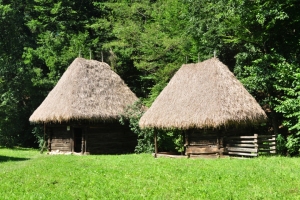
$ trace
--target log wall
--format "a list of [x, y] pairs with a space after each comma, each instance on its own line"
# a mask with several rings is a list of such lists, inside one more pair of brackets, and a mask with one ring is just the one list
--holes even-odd
[[74, 124], [70, 125], [70, 131], [67, 130], [67, 124], [51, 124], [46, 127], [46, 134], [48, 138], [48, 151], [54, 151], [58, 150], [62, 152], [74, 152], [74, 128], [79, 128], [82, 130], [81, 153], [98, 154], [112, 154], [133, 153], [136, 145], [137, 145], [137, 136], [131, 132], [128, 126], [123, 126], [116, 122], [117, 123], [103, 123], [79, 125]]
[[185, 143], [186, 153], [184, 153], [188, 156], [193, 155], [223, 155], [224, 150], [223, 139], [223, 133], [219, 130], [190, 130], [186, 132], [185, 137], [186, 142]]
[[57, 126], [53, 127], [48, 127], [46, 132], [48, 136], [48, 147], [49, 151], [53, 151], [58, 150], [64, 152], [68, 152], [72, 151], [72, 132], [66, 130], [66, 126]]
[[229, 155], [235, 156], [252, 157], [256, 157], [260, 154], [275, 154], [276, 152], [276, 140], [275, 135], [262, 135], [254, 134], [251, 136], [235, 136], [227, 137], [226, 140], [227, 145], [226, 146], [226, 150]]
[[185, 152], [187, 156], [196, 155], [215, 155], [219, 156], [226, 155], [232, 156], [255, 157], [261, 154], [272, 154], [276, 153], [276, 142], [275, 135], [263, 135], [253, 134], [253, 130], [244, 128], [245, 129], [228, 129], [224, 131], [220, 130], [190, 130], [186, 132], [185, 137], [185, 146], [186, 150]]

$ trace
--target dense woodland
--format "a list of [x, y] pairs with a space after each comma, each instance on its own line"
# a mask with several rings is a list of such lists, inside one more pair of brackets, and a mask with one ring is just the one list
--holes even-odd
[[268, 131], [277, 134], [279, 152], [286, 155], [299, 155], [300, 145], [300, 72], [298, 55], [300, 50], [300, 5], [298, 0], [183, 0], [103, 0], [99, 1], [89, 0], [58, 1], [48, 0], [0, 0], [0, 141], [0, 145], [9, 146], [17, 145], [26, 146], [35, 146], [42, 136], [40, 127], [29, 123], [28, 118], [40, 104], [72, 61], [79, 56], [107, 62], [124, 80], [127, 84], [148, 107], [182, 64], [201, 61], [212, 57], [215, 51], [217, 57], [229, 67], [265, 110], [269, 118], [269, 122], [261, 127], [261, 131]]

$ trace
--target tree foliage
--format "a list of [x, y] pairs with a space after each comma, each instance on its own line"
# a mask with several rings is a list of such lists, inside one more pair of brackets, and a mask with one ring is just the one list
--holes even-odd
[[[78, 56], [106, 61], [122, 77], [129, 86], [142, 100], [145, 105], [150, 106], [155, 99], [181, 65], [188, 62], [197, 62], [212, 57], [214, 54], [232, 70], [265, 110], [269, 118], [269, 131], [279, 135], [283, 153], [294, 155], [299, 154], [300, 142], [299, 86], [300, 82], [299, 59], [300, 4], [295, 0], [280, 1], [262, 0], [200, 0], [186, 0], [182, 1], [164, 0], [135, 0], [71, 1], [18, 0], [8, 1], [0, 1], [0, 145], [32, 145], [35, 138], [41, 138], [38, 133], [39, 128], [29, 125], [28, 118], [59, 79], [69, 64]], [[159, 135], [161, 143], [167, 135], [173, 136], [174, 142], [180, 144], [180, 134], [172, 132]]]

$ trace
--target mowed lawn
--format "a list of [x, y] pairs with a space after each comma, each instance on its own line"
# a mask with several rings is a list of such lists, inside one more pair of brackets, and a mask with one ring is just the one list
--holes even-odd
[[272, 157], [262, 157], [254, 159], [183, 159], [161, 158], [154, 159], [151, 155], [146, 154], [136, 155], [92, 155], [86, 156], [64, 155], [41, 155], [37, 150], [23, 149], [12, 149], [0, 148], [0, 199], [300, 199], [300, 158]]

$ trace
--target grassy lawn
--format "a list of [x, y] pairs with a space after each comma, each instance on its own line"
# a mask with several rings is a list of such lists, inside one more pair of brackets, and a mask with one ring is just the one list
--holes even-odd
[[98, 156], [50, 155], [41, 155], [37, 150], [19, 149], [14, 150], [2, 148], [0, 152], [0, 199], [127, 199], [300, 199], [300, 158], [270, 157], [265, 157], [244, 160], [234, 159], [181, 159], [161, 158], [155, 159], [150, 155], [145, 154], [139, 155], [118, 155], [114, 156], [102, 155]]

